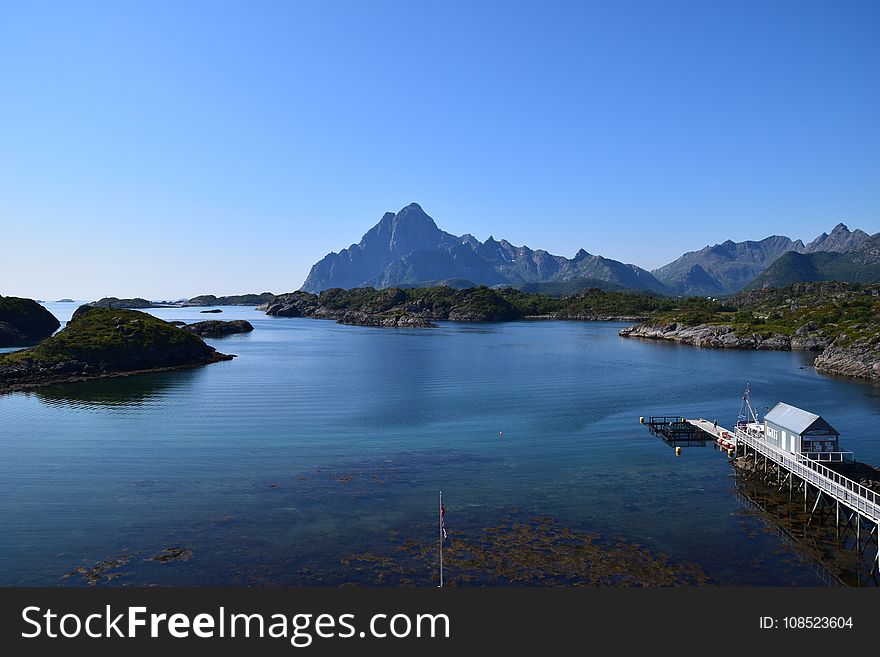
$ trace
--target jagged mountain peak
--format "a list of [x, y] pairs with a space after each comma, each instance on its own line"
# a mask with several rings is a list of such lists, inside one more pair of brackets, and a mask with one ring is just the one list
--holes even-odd
[[364, 235], [359, 243], [337, 253], [331, 253], [314, 265], [301, 289], [310, 292], [318, 292], [331, 287], [349, 288], [366, 286], [381, 287], [421, 285], [443, 280], [462, 279], [485, 285], [514, 285], [581, 280], [604, 280], [612, 286], [666, 292], [666, 288], [648, 272], [633, 265], [626, 265], [617, 261], [589, 255], [583, 248], [573, 260], [541, 250], [533, 251], [527, 246], [515, 246], [505, 239], [498, 241], [491, 234], [482, 244], [470, 234], [456, 236], [442, 231], [418, 204], [412, 203], [396, 213], [386, 213], [380, 221]]
[[803, 252], [810, 253], [823, 251], [826, 252], [835, 252], [842, 253], [854, 251], [868, 239], [869, 235], [863, 231], [858, 229], [851, 231], [844, 223], [840, 222], [833, 229], [830, 234], [824, 232], [811, 242], [804, 247]]

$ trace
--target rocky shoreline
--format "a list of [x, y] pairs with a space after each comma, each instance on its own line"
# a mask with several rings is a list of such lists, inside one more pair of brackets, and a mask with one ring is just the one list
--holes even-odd
[[[50, 368], [35, 370], [31, 372], [20, 372], [14, 380], [0, 380], [0, 394], [12, 392], [30, 390], [52, 385], [81, 382], [100, 379], [124, 377], [155, 373], [181, 371], [219, 362], [231, 360], [236, 356], [216, 352], [212, 357], [203, 361], [173, 366], [155, 367], [135, 370], [115, 371], [88, 371], [87, 368], [81, 369], [60, 367], [56, 372]], [[6, 372], [0, 372], [0, 379], [6, 378]], [[72, 369], [68, 373], [65, 369]]]
[[880, 381], [880, 349], [876, 343], [867, 339], [848, 341], [846, 336], [841, 336], [834, 340], [820, 334], [810, 325], [801, 326], [792, 336], [777, 333], [767, 336], [756, 334], [738, 335], [732, 325], [701, 324], [696, 326], [688, 326], [675, 322], [660, 324], [640, 324], [622, 329], [619, 336], [666, 341], [708, 348], [725, 349], [790, 351], [808, 351], [821, 352], [814, 361], [814, 366], [820, 373], [876, 381]]
[[353, 311], [346, 312], [335, 321], [339, 324], [359, 326], [368, 326], [398, 328], [435, 328], [438, 326], [424, 318], [408, 314], [393, 315], [389, 314], [373, 314]]
[[701, 324], [696, 326], [687, 326], [681, 323], [673, 322], [662, 324], [640, 324], [623, 329], [618, 334], [624, 337], [633, 337], [656, 340], [663, 340], [703, 347], [712, 348], [746, 349], [788, 351], [821, 351], [830, 344], [830, 340], [822, 336], [813, 334], [808, 330], [804, 330], [801, 335], [789, 336], [777, 333], [765, 337], [759, 334], [740, 335], [736, 333], [734, 327], [730, 325]]
[[822, 352], [814, 361], [814, 367], [821, 373], [847, 377], [853, 377], [880, 382], [880, 349], [877, 344], [867, 339], [856, 340], [848, 344], [844, 344], [844, 340], [838, 339]]
[[552, 313], [553, 314], [535, 315], [526, 315], [521, 318], [524, 320], [543, 320], [566, 321], [608, 322], [643, 322], [647, 320], [648, 316], [616, 315], [576, 314]]

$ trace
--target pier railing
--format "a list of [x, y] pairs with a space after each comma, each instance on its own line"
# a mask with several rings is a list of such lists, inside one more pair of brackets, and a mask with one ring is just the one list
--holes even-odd
[[835, 452], [802, 452], [804, 456], [812, 461], [827, 462], [850, 462], [854, 461], [854, 454], [850, 451], [837, 451]]
[[828, 494], [843, 504], [876, 522], [880, 522], [880, 496], [872, 490], [802, 454], [795, 454], [778, 449], [761, 438], [737, 428], [735, 432], [736, 440], [752, 448], [811, 484], [816, 488]]

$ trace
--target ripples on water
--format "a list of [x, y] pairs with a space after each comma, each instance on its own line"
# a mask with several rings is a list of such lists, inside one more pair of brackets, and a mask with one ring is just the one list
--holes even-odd
[[[560, 526], [632, 543], [668, 556], [673, 564], [697, 564], [712, 582], [728, 584], [822, 584], [810, 564], [737, 498], [728, 461], [712, 448], [686, 448], [681, 458], [637, 423], [640, 415], [679, 413], [733, 422], [746, 380], [760, 408], [784, 400], [824, 414], [842, 433], [842, 442], [862, 460], [880, 463], [880, 448], [874, 434], [880, 403], [876, 387], [817, 376], [805, 354], [714, 351], [618, 338], [616, 324], [541, 322], [481, 325], [445, 324], [434, 330], [382, 329], [342, 326], [327, 321], [270, 318], [250, 309], [225, 308], [221, 319], [246, 318], [257, 328], [253, 333], [211, 341], [220, 351], [238, 354], [237, 359], [193, 370], [65, 385], [0, 397], [0, 521], [5, 529], [0, 551], [0, 584], [83, 584], [83, 577], [59, 578], [77, 567], [125, 554], [113, 584], [305, 584], [374, 583], [376, 574], [346, 566], [351, 554], [395, 555], [405, 540], [430, 544], [436, 532], [436, 491], [443, 488], [450, 526], [462, 540], [477, 540], [484, 528], [546, 515]], [[163, 563], [144, 559], [174, 545], [193, 548], [190, 560]], [[197, 309], [159, 309], [152, 312], [166, 319], [203, 320]]]

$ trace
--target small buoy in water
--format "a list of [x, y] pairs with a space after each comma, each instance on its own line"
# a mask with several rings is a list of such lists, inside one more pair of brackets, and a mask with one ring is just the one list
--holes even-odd
[[639, 421], [642, 424], [644, 424], [644, 417], [642, 416], [640, 416]]
[[675, 448], [675, 452], [676, 456], [680, 456], [681, 454], [681, 448], [680, 446], [676, 446]]
[[733, 458], [734, 454], [734, 450], [729, 448], [727, 454], [729, 458]]
[[499, 431], [499, 438], [503, 438], [503, 431]]

